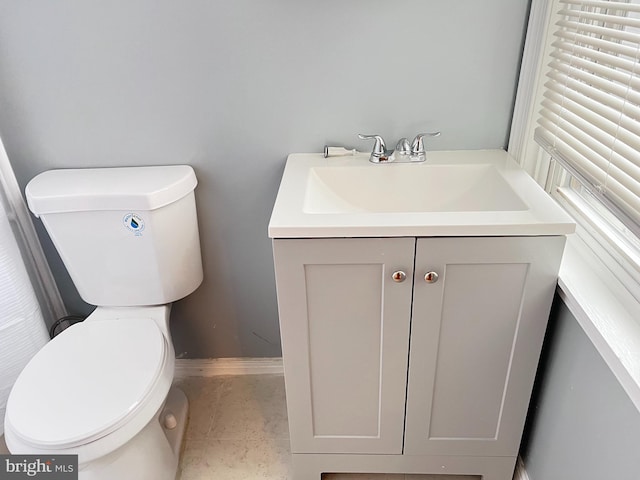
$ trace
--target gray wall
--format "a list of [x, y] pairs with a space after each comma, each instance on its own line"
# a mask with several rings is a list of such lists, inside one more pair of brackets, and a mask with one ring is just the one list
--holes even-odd
[[[279, 356], [280, 346], [270, 240], [266, 237], [268, 221], [287, 153], [319, 151], [325, 143], [368, 149], [370, 144], [355, 139], [358, 132], [384, 134], [390, 143], [420, 131], [443, 130], [443, 136], [429, 142], [428, 149], [476, 149], [506, 146], [529, 0], [227, 0], [101, 0], [0, 0], [0, 131], [21, 186], [40, 171], [55, 168], [187, 163], [195, 167], [200, 183], [197, 192], [206, 281], [197, 292], [175, 305], [171, 322], [177, 354], [190, 357]], [[42, 239], [67, 305], [74, 314], [92, 310], [79, 299], [45, 233]]]
[[640, 434], [640, 414], [622, 388], [604, 361], [564, 303], [557, 299], [552, 313], [550, 328], [545, 346], [545, 354], [540, 370], [521, 453], [529, 476], [531, 480], [637, 480], [640, 475], [640, 457], [638, 453]]

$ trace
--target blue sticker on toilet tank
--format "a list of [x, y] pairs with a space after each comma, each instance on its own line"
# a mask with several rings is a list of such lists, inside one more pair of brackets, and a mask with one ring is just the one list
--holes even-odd
[[145, 226], [144, 220], [136, 213], [127, 213], [123, 218], [123, 223], [126, 228], [135, 234], [135, 236], [141, 236]]

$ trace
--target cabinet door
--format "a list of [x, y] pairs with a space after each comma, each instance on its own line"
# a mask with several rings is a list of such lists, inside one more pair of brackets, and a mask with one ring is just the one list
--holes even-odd
[[[375, 453], [402, 454], [409, 335], [415, 238], [386, 239], [274, 239], [274, 251], [279, 312], [292, 453]], [[393, 281], [393, 271], [403, 271], [407, 278], [401, 282]]]
[[[441, 238], [419, 239], [417, 243], [406, 421], [405, 454], [439, 454], [513, 456], [517, 454], [554, 290], [560, 261], [565, 241], [564, 237], [497, 237], [493, 238]], [[439, 273], [438, 281], [431, 283], [425, 282], [424, 275], [431, 271]]]

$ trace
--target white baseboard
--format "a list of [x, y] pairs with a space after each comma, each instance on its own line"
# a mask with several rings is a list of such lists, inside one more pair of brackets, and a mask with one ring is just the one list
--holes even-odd
[[530, 480], [526, 471], [525, 468], [524, 464], [521, 457], [518, 457], [514, 474], [513, 480]]
[[175, 379], [190, 377], [206, 377], [224, 375], [272, 374], [283, 375], [283, 367], [282, 358], [231, 358], [209, 359], [176, 359], [175, 370]]

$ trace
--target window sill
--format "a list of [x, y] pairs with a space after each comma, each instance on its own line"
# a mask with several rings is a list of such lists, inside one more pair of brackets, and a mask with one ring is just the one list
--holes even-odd
[[601, 355], [636, 407], [640, 412], [640, 304], [628, 291], [624, 286], [591, 251], [588, 247], [576, 234], [569, 236], [559, 275], [558, 293]]

